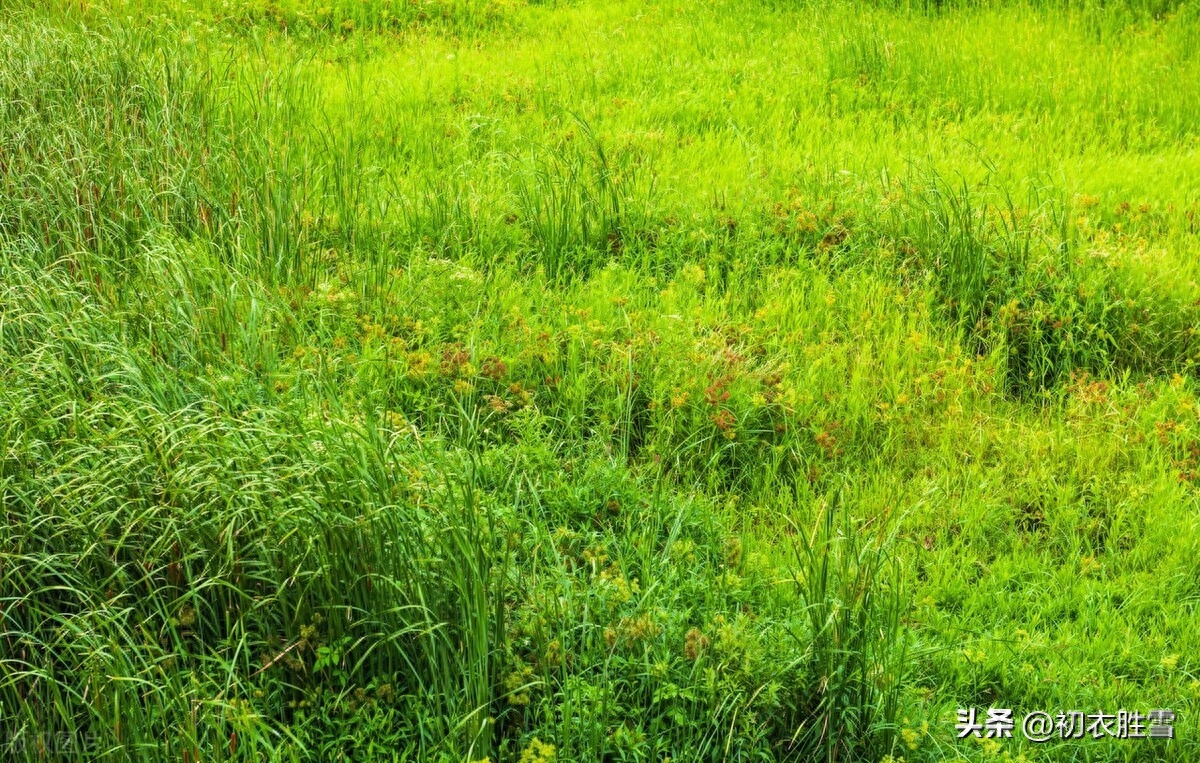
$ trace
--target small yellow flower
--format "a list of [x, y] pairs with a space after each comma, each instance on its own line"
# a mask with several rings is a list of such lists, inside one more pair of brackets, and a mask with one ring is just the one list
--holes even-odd
[[685, 280], [692, 282], [694, 285], [699, 286], [705, 282], [706, 274], [702, 266], [695, 264], [691, 264], [686, 266], [682, 269], [681, 274]]
[[411, 377], [420, 377], [424, 376], [431, 370], [433, 359], [432, 355], [426, 351], [415, 351], [407, 354], [408, 375]]
[[968, 662], [982, 664], [986, 658], [986, 654], [983, 650], [968, 648], [963, 648], [962, 653]]
[[545, 654], [545, 664], [551, 667], [557, 667], [561, 665], [563, 657], [561, 642], [557, 639], [549, 642], [546, 647]]
[[976, 742], [983, 748], [985, 756], [995, 756], [1001, 751], [1002, 747], [999, 741], [995, 739], [984, 737], [975, 737]]
[[407, 428], [408, 423], [405, 417], [400, 413], [396, 411], [387, 411], [385, 417], [387, 421], [393, 428], [398, 430]]
[[531, 699], [529, 685], [533, 675], [533, 668], [527, 665], [522, 665], [512, 671], [505, 679], [505, 687], [508, 691], [508, 702], [515, 706], [524, 706], [529, 704]]
[[539, 738], [535, 737], [525, 749], [520, 756], [519, 763], [553, 763], [556, 757], [556, 749], [554, 745], [549, 744], [542, 742]]

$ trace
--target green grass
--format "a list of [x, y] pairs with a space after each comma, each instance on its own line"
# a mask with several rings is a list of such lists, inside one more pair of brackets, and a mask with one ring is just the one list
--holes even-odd
[[[5, 760], [620, 761], [1189, 761], [1198, 758], [1200, 364], [1200, 141], [1200, 7], [1190, 2], [767, 3], [259, 2], [22, 3], [0, 10], [0, 596], [0, 745]], [[1176, 741], [956, 741], [956, 708], [1092, 711], [1174, 709]]]

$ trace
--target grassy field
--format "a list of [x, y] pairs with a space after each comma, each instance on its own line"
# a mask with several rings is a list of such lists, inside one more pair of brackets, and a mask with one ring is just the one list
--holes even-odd
[[[0, 5], [0, 598], [0, 759], [16, 761], [395, 761], [553, 763], [700, 761], [1198, 761], [1200, 750], [1200, 4], [1164, 0], [978, 2], [369, 0], [18, 0]], [[1019, 720], [1028, 712], [1148, 710], [1175, 710], [1175, 740], [1024, 739]], [[1013, 739], [957, 739], [957, 709], [1014, 708]]]

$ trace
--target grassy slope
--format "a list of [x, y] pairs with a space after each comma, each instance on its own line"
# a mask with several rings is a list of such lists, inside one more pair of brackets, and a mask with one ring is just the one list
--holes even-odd
[[[111, 745], [130, 741], [111, 727], [129, 708], [81, 710], [69, 691], [124, 696], [100, 675], [140, 675], [164, 697], [126, 725], [150, 741], [194, 707], [212, 708], [175, 744], [222, 756], [332, 745], [361, 752], [386, 729], [420, 756], [482, 754], [515, 761], [536, 735], [569, 760], [772, 754], [812, 712], [824, 667], [808, 660], [803, 588], [788, 519], [810, 529], [837, 494], [850, 522], [891, 535], [912, 636], [900, 737], [908, 761], [1024, 755], [1043, 760], [1190, 760], [1196, 756], [1197, 444], [1196, 357], [1197, 145], [1199, 21], [1192, 5], [1155, 20], [1123, 10], [1003, 7], [924, 15], [821, 4], [805, 7], [583, 4], [536, 7], [439, 4], [447, 19], [366, 32], [374, 17], [318, 8], [169, 10], [150, 33], [51, 33], [74, 19], [19, 18], [3, 43], [6, 99], [3, 316], [6, 545], [6, 589], [5, 703], [57, 700], [66, 727], [83, 718]], [[1049, 710], [1171, 707], [1180, 713], [1179, 743], [957, 744], [952, 741], [953, 708], [967, 704]], [[58, 683], [36, 680], [21, 631], [63, 650]], [[847, 733], [847, 754], [879, 759], [886, 741]], [[122, 126], [103, 105], [123, 98], [147, 123]], [[30, 591], [56, 624], [58, 631], [12, 604]], [[123, 642], [143, 647], [95, 666], [82, 657]], [[453, 638], [398, 638], [444, 621]], [[495, 729], [467, 713], [488, 701]], [[394, 581], [397, 594], [382, 596], [368, 580]], [[277, 737], [281, 718], [300, 742]]]

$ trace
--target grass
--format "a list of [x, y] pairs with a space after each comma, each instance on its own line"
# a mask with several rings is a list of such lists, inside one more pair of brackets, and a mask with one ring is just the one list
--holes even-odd
[[[1197, 527], [1200, 198], [1196, 193], [1200, 8], [1191, 3], [784, 3], [200, 2], [23, 3], [0, 11], [0, 624], [0, 746], [10, 760], [683, 761], [1189, 761], [1197, 756]], [[1172, 708], [1178, 715], [1175, 741], [956, 740], [955, 710], [966, 707], [1089, 712]]]

